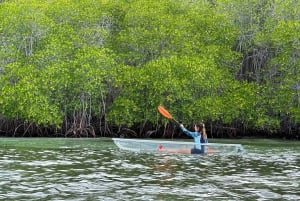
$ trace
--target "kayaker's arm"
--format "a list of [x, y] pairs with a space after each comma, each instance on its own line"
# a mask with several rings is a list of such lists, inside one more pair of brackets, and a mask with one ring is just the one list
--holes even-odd
[[187, 135], [191, 137], [196, 137], [197, 135], [197, 133], [193, 132], [192, 132], [188, 130], [181, 124], [180, 123], [180, 127], [183, 132]]

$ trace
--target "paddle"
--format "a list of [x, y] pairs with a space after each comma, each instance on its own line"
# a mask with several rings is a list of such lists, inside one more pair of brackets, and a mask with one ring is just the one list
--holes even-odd
[[174, 120], [177, 124], [181, 124], [173, 118], [173, 117], [163, 106], [159, 105], [158, 108], [159, 113], [165, 117], [171, 120]]

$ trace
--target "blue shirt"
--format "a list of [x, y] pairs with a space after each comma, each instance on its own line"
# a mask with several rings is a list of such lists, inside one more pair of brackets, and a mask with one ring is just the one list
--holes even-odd
[[208, 140], [207, 139], [203, 139], [201, 135], [201, 131], [200, 133], [196, 132], [192, 132], [188, 130], [184, 127], [181, 127], [182, 131], [187, 135], [194, 138], [194, 144], [195, 142], [194, 148], [197, 149], [201, 150], [202, 148], [201, 143], [208, 143]]

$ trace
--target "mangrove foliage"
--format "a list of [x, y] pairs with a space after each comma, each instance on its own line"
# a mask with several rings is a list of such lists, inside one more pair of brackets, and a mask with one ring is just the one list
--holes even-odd
[[113, 0], [60, 0], [54, 1], [32, 0], [5, 0], [0, 3], [0, 134], [8, 136], [63, 136], [70, 137], [127, 135], [131, 137], [166, 137], [175, 135], [177, 126], [157, 113], [157, 106], [163, 104], [176, 118], [189, 125], [199, 120], [204, 120], [207, 126], [208, 134], [212, 137], [264, 135], [275, 137], [283, 137], [299, 138], [300, 131], [300, 0], [191, 0]]

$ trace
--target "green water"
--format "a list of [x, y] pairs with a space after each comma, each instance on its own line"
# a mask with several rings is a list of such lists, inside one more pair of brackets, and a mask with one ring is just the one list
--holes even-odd
[[[259, 200], [300, 200], [300, 142], [293, 142], [273, 140], [253, 139], [236, 140], [230, 143], [242, 143], [247, 153], [241, 155], [207, 155], [203, 156], [166, 154], [142, 154], [120, 151], [109, 138], [85, 139], [41, 138], [0, 138], [0, 200], [117, 200]], [[228, 142], [228, 140], [216, 140], [216, 142]]]

